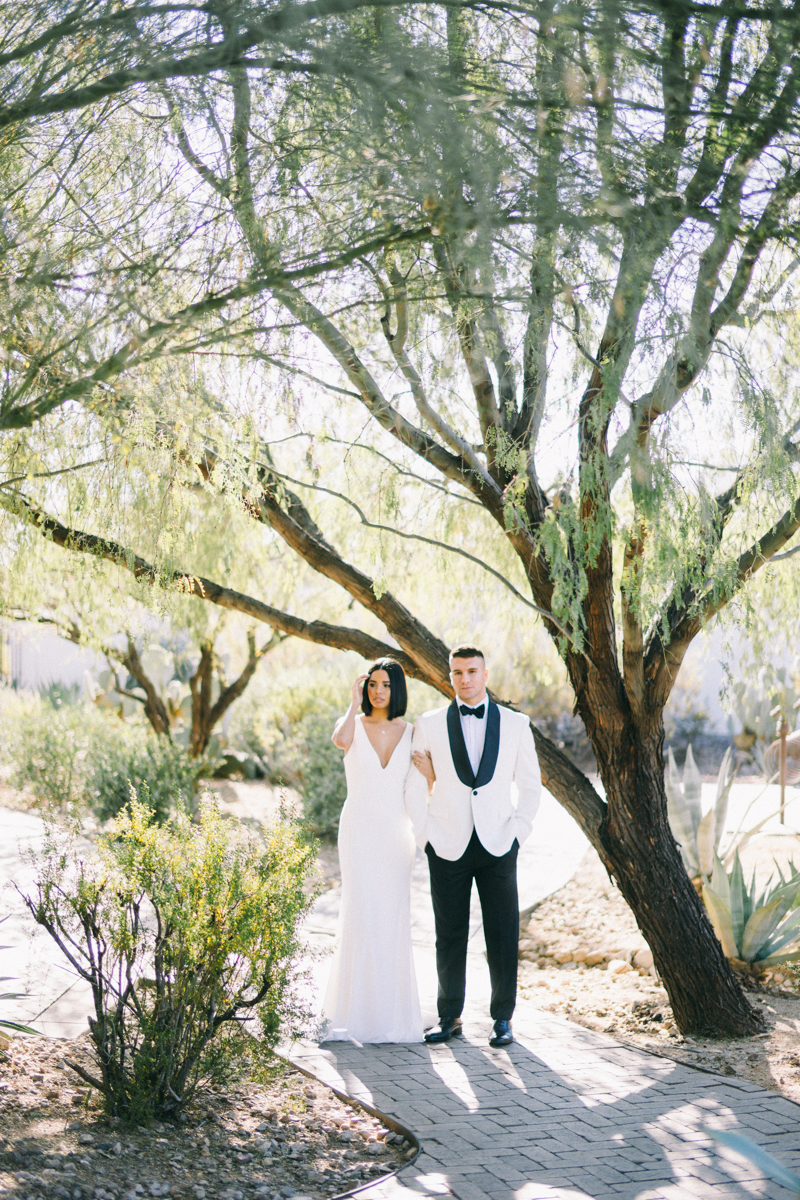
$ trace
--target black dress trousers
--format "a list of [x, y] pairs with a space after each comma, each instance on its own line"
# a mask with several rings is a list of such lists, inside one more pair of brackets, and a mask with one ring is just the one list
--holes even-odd
[[438, 1013], [441, 1020], [461, 1016], [465, 998], [467, 949], [468, 944], [470, 901], [473, 879], [478, 887], [491, 984], [490, 1014], [493, 1021], [511, 1019], [516, 1001], [519, 924], [518, 894], [516, 869], [519, 845], [516, 839], [508, 853], [496, 857], [486, 850], [474, 830], [467, 849], [457, 861], [440, 858], [430, 843], [425, 847], [429, 863], [432, 899], [435, 919], [438, 986]]

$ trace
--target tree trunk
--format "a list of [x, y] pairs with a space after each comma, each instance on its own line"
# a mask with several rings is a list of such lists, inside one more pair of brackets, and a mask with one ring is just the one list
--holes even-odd
[[214, 648], [212, 642], [204, 642], [200, 648], [200, 659], [197, 669], [189, 681], [192, 698], [192, 717], [189, 741], [189, 753], [191, 758], [196, 759], [206, 751], [211, 734], [211, 728], [209, 724], [209, 717], [211, 710], [211, 693], [213, 677]]
[[668, 822], [663, 767], [663, 724], [649, 740], [641, 737], [630, 722], [623, 744], [596, 746], [600, 771], [606, 791], [607, 809], [600, 831], [599, 853], [607, 869], [629, 905], [654, 957], [654, 962], [668, 994], [678, 1028], [682, 1033], [727, 1036], [749, 1036], [761, 1028], [760, 1017], [746, 998], [715, 935], [701, 901], [686, 872]]

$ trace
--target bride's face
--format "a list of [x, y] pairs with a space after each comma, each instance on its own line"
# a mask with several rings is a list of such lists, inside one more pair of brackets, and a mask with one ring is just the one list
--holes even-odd
[[379, 669], [371, 674], [368, 681], [368, 697], [373, 709], [388, 710], [391, 699], [391, 686], [389, 676], [386, 671]]

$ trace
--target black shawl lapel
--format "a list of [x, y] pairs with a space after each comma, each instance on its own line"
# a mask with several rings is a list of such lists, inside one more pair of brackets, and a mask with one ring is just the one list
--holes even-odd
[[488, 699], [487, 725], [483, 752], [474, 786], [477, 788], [486, 785], [493, 777], [498, 757], [500, 734], [500, 712], [496, 703]]
[[[462, 783], [471, 788], [475, 787], [475, 777], [468, 756], [462, 730], [458, 708], [457, 701], [453, 700], [447, 711], [447, 726], [452, 759], [458, 778]], [[492, 769], [496, 760], [497, 751], [496, 749]]]

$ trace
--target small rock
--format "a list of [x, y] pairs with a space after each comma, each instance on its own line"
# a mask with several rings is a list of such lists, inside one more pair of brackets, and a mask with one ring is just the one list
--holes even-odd
[[631, 964], [622, 959], [612, 959], [607, 963], [607, 972], [613, 975], [623, 974], [632, 970]]
[[120, 1142], [115, 1142], [112, 1148], [112, 1151], [115, 1156], [119, 1156], [122, 1152], [122, 1146]]
[[88, 1133], [81, 1133], [78, 1138], [79, 1144], [84, 1145], [89, 1145], [94, 1142], [94, 1138], [92, 1134]]
[[652, 951], [648, 949], [643, 949], [636, 952], [633, 958], [633, 965], [637, 968], [645, 970], [649, 970], [654, 964]]
[[572, 960], [576, 963], [585, 962], [589, 953], [589, 951], [585, 948], [580, 948], [572, 952]]
[[383, 1143], [379, 1141], [380, 1142], [371, 1143], [365, 1148], [365, 1152], [369, 1155], [374, 1156], [378, 1156], [383, 1154], [386, 1152], [386, 1148]]
[[290, 1198], [295, 1196], [295, 1190], [290, 1186], [285, 1186], [280, 1189], [278, 1194], [286, 1200], [290, 1200]]
[[553, 956], [556, 963], [561, 965], [572, 961], [572, 951], [560, 951]]
[[592, 952], [587, 954], [584, 960], [585, 964], [590, 967], [596, 966], [604, 962], [605, 957], [603, 953], [597, 952]]
[[572, 961], [564, 963], [560, 966], [560, 970], [563, 971], [577, 970], [579, 963]]

